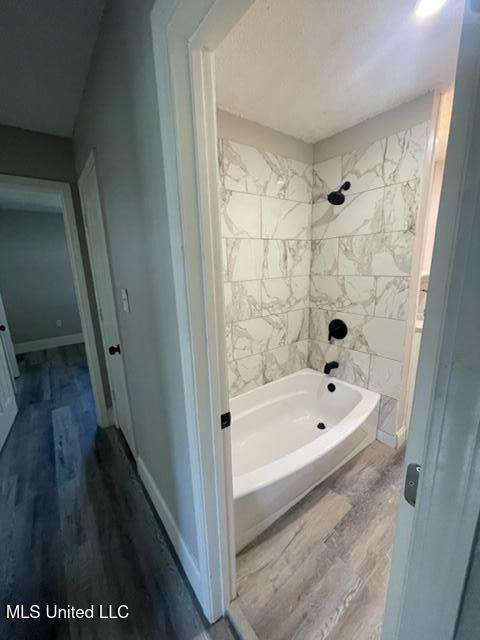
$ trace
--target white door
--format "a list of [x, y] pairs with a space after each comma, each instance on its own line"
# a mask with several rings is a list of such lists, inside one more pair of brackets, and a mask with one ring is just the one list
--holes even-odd
[[108, 374], [112, 398], [116, 426], [121, 429], [133, 453], [136, 454], [136, 449], [121, 346], [107, 244], [93, 152], [89, 158], [81, 174], [79, 181], [79, 187], [89, 255], [93, 278], [97, 306], [99, 313], [103, 345], [105, 349]]
[[3, 447], [12, 426], [18, 410], [10, 371], [7, 363], [7, 359], [2, 341], [0, 339], [0, 452]]
[[425, 319], [406, 456], [406, 466], [419, 464], [420, 472], [415, 507], [401, 495], [383, 631], [383, 640], [450, 640], [455, 637], [456, 618], [461, 605], [480, 508], [480, 179], [480, 14], [473, 7], [480, 7], [478, 0], [467, 0], [457, 72], [453, 113], [439, 213]]
[[0, 291], [0, 338], [3, 343], [8, 365], [12, 378], [16, 378], [20, 375], [14, 349], [8, 322], [1, 294]]

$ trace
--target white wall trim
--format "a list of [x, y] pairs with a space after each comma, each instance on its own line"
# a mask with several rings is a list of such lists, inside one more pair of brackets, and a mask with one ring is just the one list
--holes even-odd
[[466, 3], [457, 74], [450, 135], [439, 211], [417, 378], [405, 460], [406, 464], [420, 464], [421, 470], [415, 509], [400, 499], [382, 636], [383, 640], [404, 640], [415, 638], [426, 640], [452, 640], [456, 635], [456, 621], [461, 606], [477, 528], [480, 509], [480, 434], [478, 392], [480, 385], [480, 343], [478, 339], [478, 318], [480, 314], [480, 301], [477, 292], [480, 269], [480, 190], [477, 167], [480, 161], [480, 15], [473, 12], [470, 3]]
[[231, 520], [229, 503], [233, 501], [227, 478], [231, 475], [228, 434], [222, 434], [220, 427], [220, 410], [229, 399], [224, 397], [227, 375], [225, 362], [221, 355], [225, 337], [219, 333], [223, 324], [220, 309], [212, 309], [212, 297], [217, 295], [215, 260], [221, 259], [215, 249], [211, 221], [218, 212], [215, 99], [211, 53], [248, 8], [254, 0], [184, 0], [168, 2], [157, 0], [152, 11], [152, 28], [169, 225], [178, 321], [181, 336], [181, 354], [198, 546], [198, 559], [201, 584], [196, 594], [208, 619], [214, 621], [223, 615], [232, 597], [232, 573], [233, 537], [228, 534]]
[[240, 605], [238, 598], [230, 603], [227, 609], [227, 616], [238, 636], [243, 640], [259, 640], [257, 635]]
[[[157, 0], [152, 11], [152, 32], [157, 80], [160, 125], [165, 178], [167, 207], [174, 279], [176, 309], [179, 326], [182, 371], [185, 403], [191, 479], [193, 492], [194, 510], [192, 516], [195, 520], [199, 553], [199, 563], [205, 547], [205, 531], [202, 525], [205, 509], [202, 487], [200, 480], [201, 474], [199, 454], [198, 433], [199, 427], [194, 358], [192, 339], [191, 313], [187, 291], [186, 272], [181, 209], [177, 160], [178, 148], [170, 60], [170, 45], [168, 40], [169, 8], [166, 3]], [[208, 580], [204, 567], [198, 569], [201, 578], [192, 585], [207, 617], [212, 615], [209, 598], [204, 597]], [[199, 319], [203, 318], [203, 309], [199, 313]], [[188, 567], [184, 566], [185, 572], [189, 575]], [[187, 98], [185, 106], [190, 106]], [[182, 556], [178, 555], [182, 563]]]
[[30, 341], [17, 343], [14, 346], [16, 354], [21, 354], [59, 347], [71, 345], [84, 342], [84, 338], [82, 333], [73, 334]]
[[156, 1], [152, 11], [152, 29], [169, 226], [178, 322], [181, 336], [181, 353], [187, 421], [191, 477], [194, 495], [194, 514], [197, 532], [199, 572], [201, 579], [195, 591], [206, 616], [212, 622], [223, 615], [232, 597], [229, 547], [234, 542], [228, 535], [227, 475], [232, 473], [228, 461], [228, 444], [220, 429], [220, 409], [225, 401], [222, 391], [226, 380], [226, 363], [219, 358], [219, 346], [225, 342], [220, 336], [217, 310], [211, 308], [211, 294], [216, 291], [210, 219], [218, 210], [218, 183], [211, 182], [217, 171], [215, 129], [215, 101], [208, 55], [250, 5], [252, 0], [182, 0], [175, 2]]
[[397, 440], [396, 447], [399, 448], [406, 442], [407, 436], [407, 429], [405, 425], [404, 425], [397, 431], [396, 438]]
[[387, 446], [395, 449], [397, 446], [397, 436], [385, 432], [377, 428], [376, 439]]
[[201, 587], [201, 579], [198, 567], [185, 541], [178, 528], [174, 518], [160, 492], [154, 480], [141, 457], [137, 457], [137, 467], [139, 475], [154, 505], [172, 543], [179, 559], [195, 592]]
[[[115, 300], [114, 288], [112, 279], [107, 234], [104, 223], [100, 189], [96, 168], [94, 150], [92, 149], [79, 176], [78, 188], [82, 210], [82, 217], [85, 233], [85, 239], [89, 257], [94, 294], [99, 315], [102, 348], [107, 352], [107, 345], [122, 344]], [[107, 356], [105, 364], [111, 392], [113, 412], [116, 426], [121, 429], [132, 452], [136, 456], [137, 450], [129, 391], [125, 371], [124, 355], [120, 353], [113, 359]], [[96, 203], [88, 198], [88, 186], [92, 189], [90, 195]], [[91, 240], [96, 237], [96, 244]]]
[[88, 292], [82, 253], [81, 249], [70, 184], [53, 183], [53, 186], [58, 185], [60, 189], [67, 244], [72, 270], [75, 292], [85, 344], [86, 355], [96, 409], [97, 423], [103, 428], [111, 425], [97, 348], [98, 348], [93, 323], [93, 311]]

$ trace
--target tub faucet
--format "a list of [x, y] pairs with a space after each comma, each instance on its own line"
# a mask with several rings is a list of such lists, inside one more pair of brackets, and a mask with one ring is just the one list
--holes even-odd
[[329, 373], [330, 375], [331, 370], [339, 367], [339, 363], [335, 361], [330, 361], [332, 362], [327, 362], [324, 367], [324, 373], [328, 375]]

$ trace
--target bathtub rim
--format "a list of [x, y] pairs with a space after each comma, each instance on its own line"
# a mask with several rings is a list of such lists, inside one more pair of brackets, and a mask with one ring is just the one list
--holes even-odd
[[[313, 462], [336, 447], [357, 429], [362, 429], [368, 435], [368, 431], [362, 426], [377, 409], [380, 402], [380, 394], [322, 373], [309, 368], [305, 368], [264, 385], [260, 388], [271, 387], [286, 380], [306, 375], [310, 375], [330, 381], [338, 385], [342, 385], [360, 393], [360, 401], [350, 412], [326, 433], [319, 433], [315, 439], [274, 461], [243, 474], [233, 476], [233, 491], [234, 499], [238, 499], [256, 491], [265, 488], [294, 473]], [[235, 397], [244, 399], [261, 389], [257, 387]], [[231, 428], [235, 429], [235, 418]], [[376, 437], [376, 432], [369, 434]]]

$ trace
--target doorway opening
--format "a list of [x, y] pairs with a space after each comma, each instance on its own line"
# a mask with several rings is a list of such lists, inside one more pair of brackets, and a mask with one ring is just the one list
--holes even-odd
[[[251, 613], [263, 638], [276, 633], [276, 605], [295, 627], [295, 612], [277, 601], [275, 577], [285, 586], [303, 557], [314, 593], [323, 590], [310, 555], [318, 529], [287, 559], [281, 543], [299, 539], [287, 524], [293, 513], [309, 515], [315, 491], [319, 499], [330, 493], [346, 499], [336, 521], [321, 541], [326, 548], [322, 575], [335, 579], [329, 545], [335, 545], [339, 531], [366, 503], [351, 503], [340, 487], [357, 499], [359, 493], [345, 477], [362, 469], [372, 484], [396, 466], [389, 460], [375, 469], [383, 454], [398, 455], [397, 477], [389, 487], [398, 501], [401, 488], [402, 447], [408, 431], [409, 412], [407, 396], [410, 358], [425, 241], [426, 210], [432, 201], [430, 185], [434, 166], [439, 103], [454, 79], [463, 3], [448, 3], [445, 15], [432, 23], [445, 32], [454, 15], [456, 28], [449, 31], [450, 48], [443, 46], [449, 73], [414, 95], [316, 139], [298, 134], [299, 119], [284, 119], [291, 124], [282, 131], [275, 119], [288, 109], [274, 91], [276, 74], [266, 70], [255, 44], [269, 42], [269, 20], [284, 39], [292, 38], [294, 20], [275, 21], [275, 11], [285, 9], [258, 2], [231, 11], [228, 36], [210, 21], [190, 37], [188, 50], [192, 69], [197, 151], [206, 161], [204, 166], [181, 165], [183, 197], [196, 177], [202, 212], [213, 202], [214, 181], [211, 166], [214, 136], [220, 170], [220, 217], [200, 221], [208, 283], [206, 312], [224, 332], [210, 352], [210, 382], [219, 390], [215, 409], [232, 409], [233, 430], [223, 438], [227, 470], [232, 452], [234, 505], [229, 504], [229, 477], [225, 482], [230, 528], [227, 538], [236, 542], [236, 552], [251, 553], [254, 561], [244, 574], [254, 579], [261, 566], [270, 589], [263, 598], [260, 578], [250, 592]], [[388, 575], [388, 561], [394, 525], [384, 537], [382, 586], [360, 584], [359, 598], [371, 588], [379, 596], [371, 623], [377, 631], [381, 622]], [[172, 37], [173, 82], [176, 99], [182, 95], [179, 29]], [[318, 459], [320, 437], [330, 453], [337, 443], [346, 448], [322, 467], [305, 468]], [[210, 103], [215, 74], [212, 52], [216, 55], [217, 87], [221, 77], [236, 84], [225, 89], [219, 106]], [[273, 117], [269, 121], [240, 108], [235, 101], [248, 96]], [[350, 408], [362, 406], [362, 429], [343, 430]], [[369, 551], [349, 548], [343, 537], [343, 562]], [[347, 336], [335, 337], [331, 327], [335, 320], [347, 325]], [[195, 280], [194, 265], [184, 264], [188, 288]], [[177, 130], [183, 160], [189, 132]], [[314, 608], [308, 611], [305, 633], [316, 620]], [[229, 390], [224, 395], [225, 361], [229, 370]], [[336, 204], [330, 196], [341, 191], [346, 201]], [[277, 59], [270, 55], [269, 62], [281, 60], [281, 42], [276, 44]], [[256, 65], [246, 64], [241, 55], [254, 55]], [[274, 539], [279, 541], [278, 566], [274, 557]], [[289, 76], [283, 72], [281, 87], [289, 86]], [[221, 107], [213, 126], [211, 121], [215, 106]], [[415, 71], [417, 61], [408, 59], [404, 63]], [[322, 400], [320, 416], [318, 403], [308, 403], [311, 397]], [[232, 595], [238, 595], [237, 580], [231, 586]], [[372, 530], [373, 546], [381, 527]], [[298, 425], [294, 437], [287, 425]], [[224, 45], [225, 59], [217, 63]], [[230, 578], [235, 563], [230, 555]], [[352, 564], [357, 571], [371, 568]], [[308, 432], [309, 418], [316, 432]], [[312, 591], [307, 606], [316, 598]], [[327, 428], [315, 429], [321, 421]], [[384, 495], [387, 504], [394, 498]]]
[[[232, 459], [238, 603], [259, 638], [306, 638], [321, 627], [324, 637], [376, 638], [381, 633], [397, 510], [403, 476], [404, 447], [410, 418], [417, 361], [451, 114], [454, 76], [462, 14], [461, 3], [452, 3], [425, 35], [407, 6], [402, 19], [393, 13], [339, 17], [309, 3], [276, 5], [256, 0], [215, 51], [220, 197], [220, 227], [223, 262], [225, 334], [232, 428]], [[355, 25], [375, 23], [417, 52], [421, 60], [397, 60], [395, 89], [386, 80], [379, 95], [370, 94], [372, 61], [378, 58], [380, 44], [366, 35], [353, 52], [346, 36]], [[408, 74], [412, 91], [398, 92], [398, 80]], [[326, 54], [334, 45], [332, 33], [338, 42], [334, 59]], [[441, 61], [437, 56], [436, 38], [443, 41]], [[386, 50], [382, 64], [394, 64]], [[344, 78], [342, 83], [328, 81], [331, 75]], [[283, 69], [281, 84], [277, 85], [279, 68]], [[362, 615], [354, 606], [362, 601]]]
[[18, 363], [41, 362], [55, 356], [55, 349], [70, 351], [85, 361], [91, 382], [97, 424], [104, 427], [111, 425], [110, 392], [106, 376], [103, 350], [98, 349], [95, 322], [95, 312], [90, 299], [74, 205], [70, 185], [51, 181], [2, 175], [0, 179], [0, 223], [2, 227], [2, 241], [0, 286], [2, 297], [2, 335], [3, 358], [8, 364], [8, 378], [2, 369], [3, 387], [13, 399], [9, 406], [15, 405], [15, 411], [2, 420], [2, 445], [6, 441], [16, 414], [15, 390], [21, 383], [21, 368]]
[[[11, 380], [16, 379], [15, 356], [42, 350], [83, 343], [93, 395], [97, 423], [100, 427], [117, 426], [125, 438], [132, 453], [136, 452], [128, 391], [126, 385], [120, 336], [114, 301], [108, 251], [93, 153], [86, 164], [79, 181], [80, 204], [74, 206], [70, 184], [22, 177], [0, 176], [0, 194], [5, 232], [1, 238], [4, 244], [2, 278], [5, 329], [2, 333]], [[129, 311], [128, 291], [122, 289], [124, 311]]]

